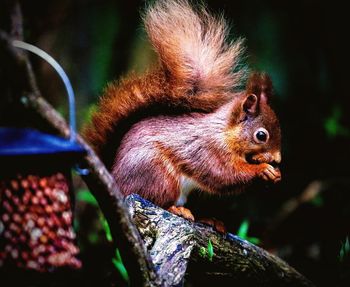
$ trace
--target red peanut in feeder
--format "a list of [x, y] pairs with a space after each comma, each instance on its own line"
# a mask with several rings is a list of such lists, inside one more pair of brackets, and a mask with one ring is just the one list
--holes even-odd
[[70, 139], [66, 139], [40, 132], [36, 130], [25, 128], [0, 128], [0, 164], [1, 168], [0, 177], [0, 270], [21, 270], [40, 273], [53, 271], [64, 268], [77, 269], [81, 268], [81, 262], [76, 256], [79, 250], [75, 243], [75, 235], [72, 225], [73, 224], [71, 170], [72, 166], [78, 162], [85, 150], [76, 143], [74, 93], [68, 78], [61, 66], [48, 54], [36, 47], [21, 41], [14, 40], [12, 44], [16, 47], [32, 52], [45, 60], [56, 70], [63, 81], [68, 92], [70, 121]]
[[28, 129], [0, 128], [0, 163], [3, 168], [0, 177], [0, 265], [45, 272], [61, 267], [80, 268], [82, 263], [75, 257], [79, 250], [75, 243], [75, 234], [72, 226], [73, 218], [71, 199], [71, 183], [70, 168], [85, 151], [79, 146], [68, 140]]

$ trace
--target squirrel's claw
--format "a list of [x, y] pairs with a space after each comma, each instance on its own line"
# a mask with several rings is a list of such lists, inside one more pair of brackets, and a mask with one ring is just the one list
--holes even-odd
[[184, 218], [191, 221], [194, 221], [194, 217], [190, 210], [181, 206], [179, 207], [178, 207], [174, 205], [169, 208], [168, 207], [168, 211], [174, 214]]
[[256, 163], [267, 163], [273, 161], [273, 158], [271, 154], [269, 153], [258, 153], [260, 154], [253, 155], [251, 158], [252, 161]]
[[226, 228], [223, 222], [214, 218], [204, 218], [197, 221], [199, 222], [210, 226], [214, 228], [213, 229], [222, 234], [225, 234], [226, 232]]
[[261, 178], [267, 181], [271, 181], [275, 183], [276, 183], [281, 180], [281, 173], [279, 169], [278, 168], [274, 168], [272, 165], [268, 164], [266, 164], [266, 168], [265, 166], [261, 174]]

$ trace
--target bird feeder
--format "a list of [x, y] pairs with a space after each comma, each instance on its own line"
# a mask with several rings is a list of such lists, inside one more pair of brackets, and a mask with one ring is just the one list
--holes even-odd
[[[74, 125], [71, 129], [71, 138], [67, 139], [43, 133], [33, 129], [23, 128], [0, 128], [0, 164], [1, 168], [0, 177], [0, 267], [30, 270], [45, 272], [56, 270], [61, 267], [80, 268], [82, 264], [76, 256], [79, 251], [75, 241], [75, 235], [73, 227], [71, 167], [76, 164], [86, 151], [76, 143]], [[71, 107], [71, 112], [75, 107]]]

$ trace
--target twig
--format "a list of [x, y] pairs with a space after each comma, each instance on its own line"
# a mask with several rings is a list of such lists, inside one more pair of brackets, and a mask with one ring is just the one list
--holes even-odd
[[284, 203], [277, 213], [275, 217], [270, 223], [268, 227], [268, 231], [267, 233], [271, 234], [275, 230], [290, 216], [302, 205], [311, 201], [319, 195], [328, 185], [327, 183], [323, 181], [316, 180], [311, 182], [301, 194], [295, 197], [290, 198], [289, 200]]

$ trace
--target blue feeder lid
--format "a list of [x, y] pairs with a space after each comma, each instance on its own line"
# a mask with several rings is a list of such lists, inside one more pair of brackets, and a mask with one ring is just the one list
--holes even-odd
[[51, 155], [74, 154], [82, 154], [86, 152], [81, 146], [74, 142], [67, 139], [52, 135], [43, 133], [33, 129], [27, 128], [0, 128], [0, 158], [4, 157], [19, 156]]

